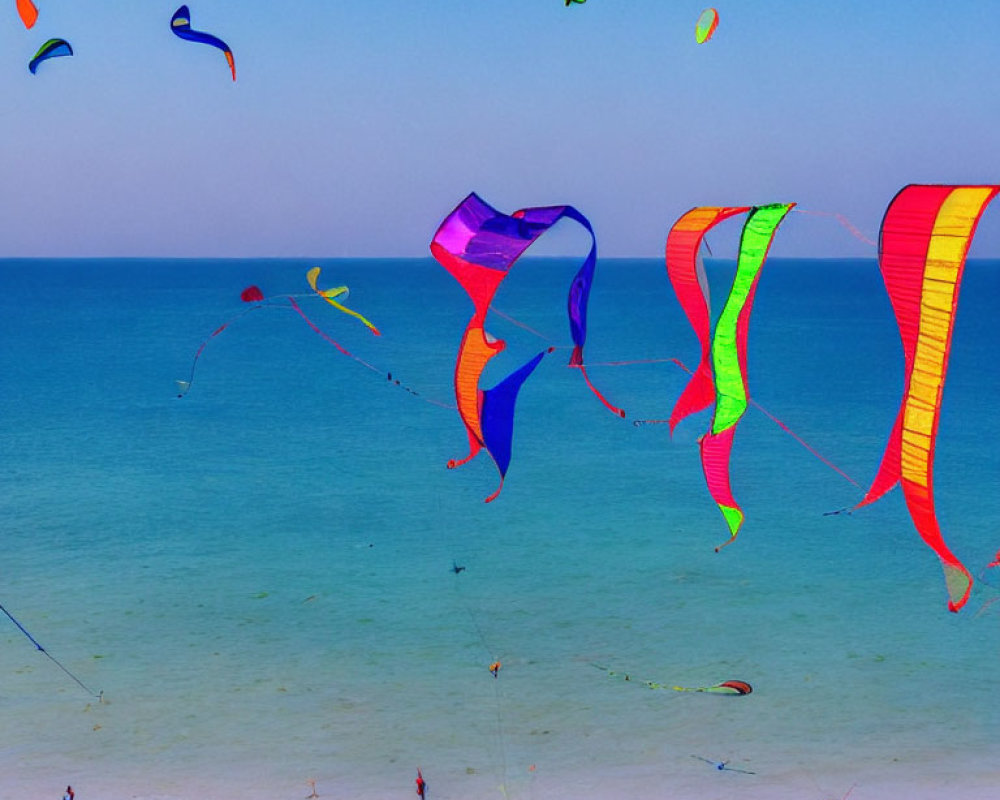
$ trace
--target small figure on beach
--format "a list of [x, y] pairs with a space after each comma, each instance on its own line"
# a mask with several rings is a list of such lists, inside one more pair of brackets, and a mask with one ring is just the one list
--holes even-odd
[[495, 679], [497, 678], [502, 665], [499, 660], [490, 664], [489, 669]]
[[71, 786], [68, 785], [65, 793], [62, 800], [74, 800], [75, 796], [75, 793]]
[[427, 784], [422, 775], [421, 769], [418, 766], [417, 776], [415, 780], [416, 786], [416, 794], [423, 800], [426, 798]]

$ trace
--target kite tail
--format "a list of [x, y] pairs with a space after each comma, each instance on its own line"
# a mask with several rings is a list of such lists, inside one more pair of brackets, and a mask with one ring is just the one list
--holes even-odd
[[478, 449], [461, 459], [450, 459], [445, 466], [449, 469], [453, 469], [463, 465], [471, 461], [478, 453]]
[[369, 328], [375, 336], [381, 336], [379, 329], [372, 323], [359, 313], [331, 299], [326, 298], [329, 303], [344, 313], [356, 318]]
[[730, 539], [714, 548], [717, 553], [736, 539], [744, 520], [744, 515], [731, 490], [729, 475], [729, 463], [733, 439], [736, 428], [732, 426], [717, 434], [707, 433], [699, 440], [702, 465], [709, 493], [724, 517], [730, 532]]
[[449, 469], [454, 469], [467, 463], [477, 456], [484, 445], [475, 434], [470, 427], [466, 424], [466, 432], [469, 445], [469, 451], [468, 455], [461, 459], [450, 459], [445, 466]]
[[483, 501], [486, 503], [490, 503], [498, 497], [501, 492], [503, 488], [505, 477], [501, 474], [499, 484], [495, 491]]
[[570, 366], [579, 369], [587, 385], [592, 392], [607, 409], [619, 417], [624, 419], [626, 415], [624, 410], [611, 404], [595, 386], [593, 385], [588, 376], [582, 358], [582, 350], [579, 346], [575, 346], [569, 364]]
[[965, 605], [970, 597], [973, 584], [972, 576], [964, 566], [959, 563], [955, 564], [942, 562], [945, 576], [946, 588], [949, 596], [948, 605], [948, 610], [954, 613], [960, 611]]

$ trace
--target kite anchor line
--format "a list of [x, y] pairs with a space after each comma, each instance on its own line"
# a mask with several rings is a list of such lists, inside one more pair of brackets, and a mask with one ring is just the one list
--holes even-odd
[[[857, 488], [861, 488], [860, 484], [843, 470], [823, 455], [790, 428], [790, 427], [753, 399], [748, 398], [748, 402], [823, 463]], [[612, 367], [642, 364], [673, 363], [691, 376], [692, 372], [679, 358], [668, 357], [664, 358], [637, 359], [574, 364], [569, 364], [570, 367], [580, 369], [589, 384], [585, 369], [591, 367]], [[547, 336], [492, 306], [490, 310], [511, 323], [531, 333], [542, 340], [551, 341]], [[631, 422], [636, 427], [653, 424], [668, 424], [668, 419], [636, 419]], [[611, 405], [598, 394], [603, 403], [620, 417], [624, 418], [624, 412]], [[818, 214], [827, 212], [805, 212]]]
[[[502, 712], [502, 690], [498, 678], [502, 665], [502, 661], [493, 655], [494, 651], [490, 646], [474, 614], [470, 605], [466, 600], [456, 579], [455, 586], [455, 593], [466, 612], [478, 636], [484, 651], [492, 661], [488, 668], [494, 679], [493, 687], [495, 698], [497, 739], [500, 751], [502, 769], [500, 791], [504, 798], [509, 798], [507, 783], [508, 779], [508, 760]], [[457, 576], [467, 568], [453, 561], [451, 571]]]
[[[844, 471], [823, 455], [797, 434], [786, 424], [750, 397], [748, 402], [807, 450], [815, 457], [850, 483], [856, 487], [861, 488], [860, 484]], [[590, 366], [615, 366], [627, 364], [671, 362], [689, 374], [694, 374], [683, 362], [676, 358], [662, 358], [639, 361], [609, 362], [603, 364], [594, 364]], [[637, 419], [633, 421], [633, 426], [638, 427], [651, 424], [667, 424], [670, 420], [662, 419]]]
[[0, 609], [29, 640], [30, 640], [37, 650], [41, 652], [91, 696], [103, 703], [103, 690], [99, 692], [95, 692], [86, 685], [74, 674], [47, 651], [24, 627], [1, 603]]
[[[579, 347], [574, 346], [570, 362], [568, 366], [579, 370], [588, 387], [601, 403], [606, 408], [615, 415], [623, 419], [627, 416], [624, 410], [614, 405], [594, 386], [586, 372], [587, 365], [582, 362], [582, 356]], [[551, 343], [552, 339], [547, 336], [494, 307], [490, 305], [490, 310], [502, 318], [542, 340]], [[558, 349], [569, 349], [569, 346], [558, 346], [549, 344], [549, 353]]]
[[[521, 322], [515, 318], [503, 312], [491, 305], [488, 309], [505, 320], [545, 341], [551, 341], [551, 338], [545, 335], [531, 327]], [[568, 349], [570, 346], [564, 346], [559, 349]]]
[[872, 247], [877, 247], [877, 242], [864, 235], [848, 218], [841, 214], [836, 212], [816, 211], [799, 208], [795, 208], [793, 211], [813, 216], [819, 216], [831, 218], [835, 220], [853, 236], [857, 239]]
[[[790, 427], [753, 399], [748, 398], [748, 402], [819, 460], [857, 488], [862, 488], [859, 483], [797, 434]], [[691, 375], [692, 371], [678, 358], [668, 357], [666, 358], [635, 359], [567, 365], [581, 370], [586, 378], [585, 369], [591, 367], [612, 367], [642, 364], [672, 363]], [[508, 321], [546, 341], [551, 341], [547, 336], [520, 322], [513, 317], [491, 306], [489, 309]], [[636, 419], [632, 421], [634, 427], [656, 424], [668, 424], [668, 419]], [[624, 418], [624, 413], [604, 401], [607, 406], [620, 416]]]

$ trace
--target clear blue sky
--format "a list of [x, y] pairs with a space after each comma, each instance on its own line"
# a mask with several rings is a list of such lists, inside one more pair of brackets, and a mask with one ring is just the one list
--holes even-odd
[[[505, 211], [526, 205], [572, 203], [594, 222], [601, 256], [659, 256], [672, 221], [693, 205], [798, 201], [803, 208], [843, 213], [872, 238], [893, 194], [907, 182], [1000, 183], [1000, 3], [995, 0], [745, 0], [717, 3], [722, 20], [714, 40], [699, 47], [692, 36], [702, 0], [594, 0], [568, 8], [556, 0], [192, 0], [192, 26], [224, 38], [235, 52], [238, 80], [234, 85], [220, 51], [176, 39], [168, 27], [175, 0], [36, 0], [41, 16], [33, 31], [23, 29], [11, 0], [0, 7], [0, 242], [0, 256], [423, 256], [439, 220], [471, 189]], [[823, 257], [874, 253], [830, 221], [796, 214], [778, 235], [773, 254]], [[985, 215], [972, 255], [1000, 257], [1000, 206]], [[32, 77], [26, 64], [45, 38], [70, 40], [77, 55], [47, 62]], [[572, 233], [555, 233], [549, 247], [578, 247]]]

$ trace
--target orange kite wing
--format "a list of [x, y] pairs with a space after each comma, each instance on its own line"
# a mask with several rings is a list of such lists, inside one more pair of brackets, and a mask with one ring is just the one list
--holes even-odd
[[31, 0], [17, 0], [17, 10], [24, 25], [29, 29], [33, 27], [36, 22], [38, 17], [38, 13], [37, 9]]

